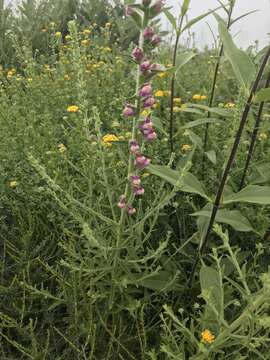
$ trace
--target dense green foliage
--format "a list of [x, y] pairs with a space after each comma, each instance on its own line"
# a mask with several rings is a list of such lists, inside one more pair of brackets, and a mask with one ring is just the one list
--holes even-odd
[[[257, 71], [265, 51], [258, 52], [251, 48], [248, 54], [235, 49], [227, 32], [220, 26], [220, 34], [225, 45], [226, 57], [221, 58], [214, 104], [210, 109], [208, 103], [219, 49], [201, 50], [179, 43], [177, 67], [183, 61], [176, 74], [174, 107], [175, 131], [175, 153], [171, 154], [169, 143], [170, 89], [172, 73], [172, 48], [164, 42], [152, 54], [153, 60], [166, 66], [152, 81], [157, 102], [151, 115], [159, 137], [146, 150], [152, 164], [141, 173], [146, 192], [137, 202], [137, 214], [121, 219], [121, 212], [117, 204], [126, 182], [132, 121], [122, 116], [123, 105], [134, 97], [136, 65], [130, 55], [139, 32], [131, 20], [122, 18], [124, 11], [120, 2], [113, 5], [104, 1], [40, 1], [24, 0], [16, 16], [0, 2], [0, 135], [0, 360], [145, 359], [238, 359], [269, 359], [270, 314], [269, 231], [270, 179], [269, 94], [262, 91], [253, 106], [222, 199], [222, 203], [210, 237], [206, 255], [198, 265], [192, 285], [188, 285], [189, 276], [207, 225], [223, 169], [230, 152], [246, 101], [249, 83], [237, 61], [244, 61], [249, 70]], [[255, 150], [243, 191], [239, 192], [239, 186], [260, 100], [266, 100]], [[208, 150], [204, 151], [204, 132], [206, 122], [210, 124]], [[114, 135], [118, 141], [106, 143], [106, 135]], [[261, 84], [265, 82], [268, 66]]]

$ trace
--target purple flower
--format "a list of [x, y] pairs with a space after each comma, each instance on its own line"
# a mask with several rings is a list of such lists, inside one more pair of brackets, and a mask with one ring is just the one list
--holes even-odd
[[154, 4], [153, 8], [156, 15], [157, 14], [161, 12], [165, 4], [165, 1], [163, 0], [159, 0]]
[[157, 63], [153, 63], [150, 68], [151, 71], [160, 71], [162, 67], [161, 66], [161, 65]]
[[137, 154], [136, 156], [135, 163], [134, 161], [135, 166], [139, 169], [143, 169], [149, 165], [151, 161], [151, 160], [147, 158], [143, 155], [141, 154]]
[[143, 195], [145, 191], [143, 187], [141, 186], [137, 186], [139, 187], [134, 187], [133, 190], [134, 194], [138, 196], [141, 195]]
[[153, 130], [155, 129], [153, 129], [149, 130], [147, 133], [143, 134], [147, 137], [145, 138], [149, 141], [152, 141], [156, 139], [157, 137], [157, 135], [155, 131]]
[[144, 56], [143, 50], [141, 48], [137, 47], [136, 46], [132, 52], [133, 59], [139, 63], [143, 60]]
[[134, 207], [130, 206], [128, 206], [128, 214], [131, 215], [135, 214], [136, 213], [136, 209]]
[[130, 151], [135, 154], [139, 152], [140, 149], [138, 144], [136, 140], [131, 140], [129, 144], [130, 146]]
[[126, 206], [126, 202], [125, 195], [121, 195], [118, 203], [118, 207], [121, 209], [124, 209]]
[[137, 187], [141, 185], [141, 180], [140, 176], [136, 175], [132, 175], [130, 178], [130, 179], [132, 186]]
[[139, 96], [144, 97], [150, 97], [148, 96], [152, 95], [152, 89], [151, 84], [147, 83], [148, 84], [144, 84], [140, 90], [139, 92]]
[[151, 63], [148, 61], [144, 61], [140, 66], [141, 73], [142, 72], [145, 76], [151, 69]]
[[143, 35], [146, 40], [151, 40], [154, 34], [154, 31], [152, 27], [146, 27], [143, 32]]
[[157, 45], [161, 42], [161, 37], [157, 35], [154, 35], [152, 38], [152, 44], [156, 46]]
[[150, 116], [146, 117], [144, 121], [140, 124], [139, 123], [139, 128], [143, 131], [147, 130], [152, 129], [153, 124], [152, 123]]
[[130, 104], [126, 104], [126, 105], [123, 111], [123, 116], [127, 117], [134, 116], [135, 114], [135, 108], [134, 106]]
[[154, 97], [151, 96], [149, 97], [144, 100], [143, 107], [146, 108], [150, 108], [155, 104], [155, 100]]
[[133, 8], [131, 6], [127, 6], [125, 9], [125, 15], [127, 16], [131, 16], [134, 12]]

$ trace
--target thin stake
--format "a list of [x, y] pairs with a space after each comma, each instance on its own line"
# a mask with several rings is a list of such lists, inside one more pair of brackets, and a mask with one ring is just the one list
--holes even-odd
[[[257, 116], [252, 135], [247, 158], [245, 165], [244, 170], [239, 189], [240, 191], [244, 186], [245, 180], [250, 163], [252, 159], [253, 154], [257, 138], [258, 132], [260, 126], [261, 118], [265, 103], [264, 101], [260, 103], [260, 104]], [[266, 81], [265, 88], [269, 87], [270, 83], [270, 73], [269, 71], [268, 77]]]
[[258, 87], [260, 81], [263, 75], [264, 70], [268, 61], [270, 57], [270, 47], [269, 47], [261, 65], [257, 75], [250, 92], [242, 117], [239, 127], [235, 136], [235, 140], [228, 160], [217, 192], [209, 223], [205, 237], [202, 243], [201, 247], [198, 252], [194, 263], [188, 283], [190, 287], [191, 286], [196, 268], [199, 262], [200, 257], [202, 257], [208, 242], [209, 236], [211, 232], [220, 204], [220, 202], [223, 192], [228, 176], [236, 155], [238, 147], [239, 146], [244, 127], [246, 123], [249, 112], [252, 105], [253, 99]]

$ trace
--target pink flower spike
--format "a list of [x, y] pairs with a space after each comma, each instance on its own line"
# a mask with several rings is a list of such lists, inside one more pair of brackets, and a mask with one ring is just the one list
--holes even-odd
[[138, 144], [136, 140], [131, 140], [129, 144], [130, 146], [130, 151], [135, 154], [139, 152], [140, 149]]
[[143, 60], [144, 56], [143, 50], [141, 48], [137, 47], [132, 51], [132, 56], [135, 61], [139, 63]]
[[147, 130], [148, 130], [152, 129], [153, 125], [153, 124], [150, 117], [148, 117], [150, 116], [146, 117], [144, 121], [139, 125], [139, 127], [142, 131]]
[[152, 95], [152, 89], [151, 84], [148, 83], [148, 84], [143, 85], [139, 92], [139, 96], [144, 97], [150, 97], [148, 96]]
[[128, 214], [131, 215], [135, 214], [136, 213], [136, 209], [134, 207], [130, 206], [128, 206]]
[[148, 141], [152, 141], [156, 139], [157, 137], [157, 135], [155, 131], [153, 130], [151, 131], [149, 131], [147, 135], [146, 133], [146, 138]]
[[141, 185], [141, 180], [140, 176], [136, 175], [132, 175], [130, 178], [130, 179], [132, 186], [137, 187]]
[[135, 108], [134, 106], [130, 104], [126, 104], [126, 105], [123, 111], [123, 116], [126, 117], [130, 117], [135, 115]]
[[146, 108], [150, 108], [155, 104], [155, 100], [154, 97], [151, 96], [146, 99], [145, 100], [143, 104], [143, 107]]
[[163, 0], [158, 0], [154, 5], [154, 10], [156, 14], [160, 13], [162, 10], [165, 4], [165, 1]]
[[126, 200], [124, 195], [121, 195], [118, 203], [118, 207], [121, 209], [124, 209], [126, 206]]
[[144, 30], [143, 35], [146, 40], [151, 40], [154, 34], [154, 31], [152, 27], [146, 27]]
[[141, 186], [137, 187], [134, 187], [133, 191], [136, 196], [138, 196], [143, 195], [145, 191], [143, 187]]
[[135, 166], [139, 169], [144, 169], [146, 167], [150, 164], [151, 160], [147, 158], [141, 154], [137, 154], [136, 156], [135, 163], [134, 161]]

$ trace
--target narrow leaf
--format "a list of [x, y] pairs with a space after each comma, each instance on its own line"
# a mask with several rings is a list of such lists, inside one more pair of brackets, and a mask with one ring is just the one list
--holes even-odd
[[253, 204], [269, 205], [270, 203], [270, 187], [266, 186], [252, 185], [250, 185], [245, 188], [244, 189], [237, 193], [230, 194], [224, 198], [223, 203], [226, 204], [236, 202], [255, 203]]
[[254, 101], [256, 102], [260, 102], [269, 101], [270, 99], [270, 87], [262, 89], [259, 91], [258, 91], [255, 97]]

